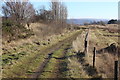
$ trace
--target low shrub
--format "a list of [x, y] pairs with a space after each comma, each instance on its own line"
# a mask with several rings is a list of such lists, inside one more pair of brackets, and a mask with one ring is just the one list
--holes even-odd
[[10, 20], [3, 20], [2, 23], [3, 28], [4, 27], [8, 27], [13, 26], [13, 22]]

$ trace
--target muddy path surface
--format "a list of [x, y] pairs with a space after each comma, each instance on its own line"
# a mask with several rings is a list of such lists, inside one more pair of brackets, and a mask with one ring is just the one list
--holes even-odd
[[[65, 52], [67, 49], [66, 45], [63, 44], [69, 43], [68, 42], [72, 44], [72, 41], [76, 39], [76, 38], [81, 32], [82, 31], [78, 32], [68, 38], [64, 40], [59, 42], [59, 43], [52, 46], [44, 50], [44, 53], [47, 53], [45, 60], [41, 63], [43, 64], [40, 64], [39, 68], [37, 69], [36, 70], [32, 75], [29, 76], [35, 79], [39, 78], [39, 77], [42, 73], [44, 70], [44, 69], [49, 62], [52, 57], [53, 54], [55, 54], [54, 51], [56, 51], [60, 49], [61, 47], [65, 46], [64, 51], [61, 56], [61, 57], [56, 59], [58, 59], [58, 65], [57, 63], [58, 69], [59, 67], [60, 68], [60, 64], [61, 64], [64, 62], [60, 60], [65, 58], [65, 53], [67, 52]], [[57, 70], [56, 70], [58, 74], [56, 75], [61, 75], [59, 74], [60, 72], [60, 70], [59, 69]], [[38, 55], [35, 56], [38, 57]], [[67, 44], [67, 46], [68, 46], [68, 45]], [[35, 58], [35, 57], [34, 56], [34, 58]]]

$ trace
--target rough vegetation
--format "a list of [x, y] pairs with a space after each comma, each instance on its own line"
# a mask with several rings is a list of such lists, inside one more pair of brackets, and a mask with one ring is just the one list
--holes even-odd
[[[10, 2], [6, 0], [5, 4], [2, 6], [2, 10], [4, 14], [2, 26], [2, 33], [3, 31], [2, 38], [3, 38], [2, 43], [2, 77], [7, 79], [8, 78], [35, 78], [33, 79], [44, 78], [46, 79], [51, 78], [61, 78], [74, 79], [79, 78], [77, 79], [84, 78], [95, 79], [110, 78], [114, 78], [114, 61], [119, 59], [118, 58], [120, 50], [120, 48], [118, 39], [120, 36], [118, 26], [113, 20], [109, 21], [111, 23], [109, 24], [104, 24], [104, 22], [99, 22], [91, 24], [87, 24], [83, 26], [76, 25], [72, 24], [68, 24], [66, 23], [67, 15], [67, 7], [61, 2], [60, 1], [56, 2], [49, 2], [51, 3], [50, 8], [52, 9], [48, 10], [47, 11], [44, 7], [39, 10], [35, 13], [35, 8], [34, 10], [33, 6], [28, 0], [25, 2], [22, 0], [18, 0], [18, 3], [16, 0], [12, 0], [15, 2]], [[93, 50], [95, 46], [96, 48], [96, 53], [95, 60], [96, 58], [95, 67], [93, 67]], [[86, 49], [86, 39], [88, 39], [88, 52], [87, 55], [85, 51]], [[89, 38], [85, 38], [87, 33], [88, 33]]]
[[[114, 70], [114, 59], [115, 61], [117, 59], [116, 54], [116, 49], [117, 51], [119, 47], [118, 45], [119, 43], [117, 39], [119, 37], [112, 37], [114, 36], [109, 37], [107, 36], [103, 36], [106, 34], [111, 35], [117, 35], [117, 32], [113, 34], [107, 30], [97, 28], [93, 29], [90, 29], [90, 33], [89, 50], [87, 57], [86, 54], [84, 52], [84, 42], [86, 31], [89, 29], [85, 28], [87, 29], [80, 28], [79, 30], [69, 31], [64, 31], [64, 33], [57, 35], [47, 37], [43, 39], [37, 38], [38, 36], [37, 34], [36, 36], [37, 30], [36, 28], [33, 28], [33, 33], [35, 30], [36, 34], [35, 32], [36, 38], [34, 35], [34, 39], [31, 39], [31, 43], [22, 41], [24, 42], [21, 44], [18, 45], [20, 46], [13, 47], [10, 49], [6, 47], [3, 48], [3, 65], [3, 76], [4, 78], [11, 77], [30, 78], [28, 77], [37, 78], [71, 78], [69, 79], [78, 78], [100, 78], [98, 79], [105, 78], [113, 78]], [[93, 51], [93, 47], [95, 47], [97, 48], [96, 59], [95, 67], [94, 69], [92, 63]], [[42, 26], [44, 25], [42, 24], [41, 24]], [[76, 34], [76, 39], [75, 37]], [[29, 67], [28, 65], [29, 63]]]

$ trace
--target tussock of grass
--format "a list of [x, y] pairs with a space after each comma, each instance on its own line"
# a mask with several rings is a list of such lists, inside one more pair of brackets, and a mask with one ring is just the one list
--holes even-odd
[[84, 72], [83, 68], [80, 63], [79, 63], [77, 58], [74, 57], [72, 58], [67, 59], [69, 60], [68, 69], [69, 67], [69, 72], [68, 73], [69, 77], [76, 78], [89, 78], [89, 77], [85, 71]]
[[85, 32], [84, 31], [75, 39], [77, 40], [74, 40], [72, 44], [75, 51], [78, 52], [79, 50], [82, 51], [84, 50], [84, 41], [85, 37], [84, 39], [85, 35]]
[[3, 60], [2, 64], [3, 66], [7, 64], [10, 64], [11, 62], [11, 65], [13, 60], [17, 60], [21, 57], [27, 54], [26, 52], [22, 51], [22, 52], [15, 54], [8, 54], [10, 55], [7, 54], [2, 56], [2, 62]]

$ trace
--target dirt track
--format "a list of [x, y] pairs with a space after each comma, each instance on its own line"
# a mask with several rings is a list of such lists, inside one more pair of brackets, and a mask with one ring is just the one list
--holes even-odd
[[[53, 46], [49, 48], [44, 50], [44, 53], [47, 53], [49, 55], [46, 55], [46, 59], [41, 63], [43, 64], [39, 66], [39, 68], [35, 71], [36, 72], [32, 74], [31, 77], [35, 79], [36, 79], [40, 76], [44, 69], [47, 64], [52, 57], [54, 51], [56, 51], [62, 47], [62, 45], [63, 47], [65, 43], [69, 42], [70, 44], [75, 38], [76, 40], [76, 37], [82, 32], [77, 32], [77, 33], [64, 40], [59, 42], [58, 44], [54, 45]], [[63, 58], [65, 56], [63, 53]], [[38, 56], [37, 54], [36, 57]]]

